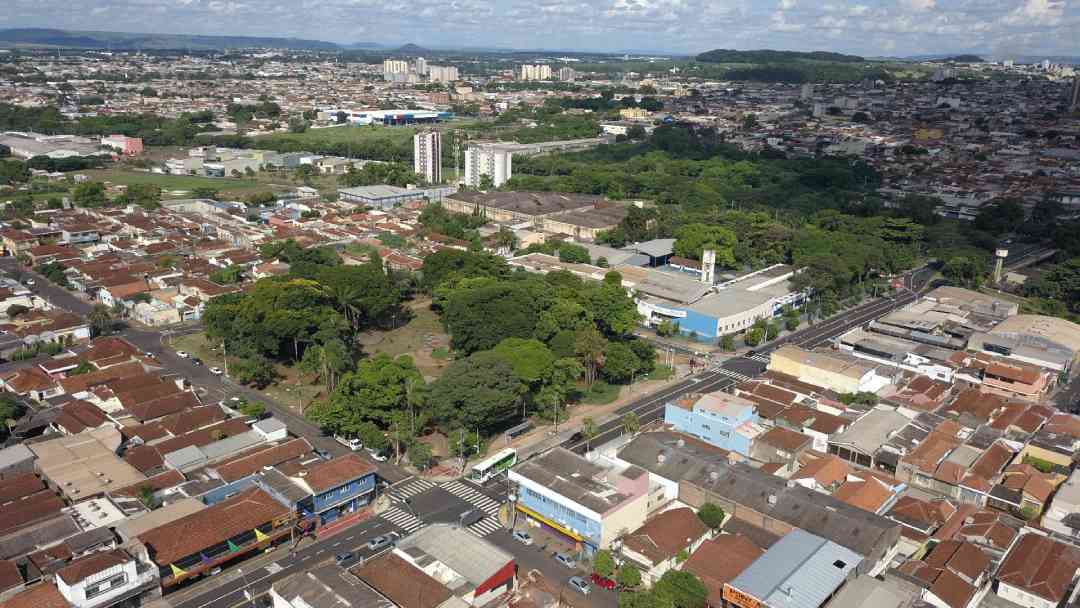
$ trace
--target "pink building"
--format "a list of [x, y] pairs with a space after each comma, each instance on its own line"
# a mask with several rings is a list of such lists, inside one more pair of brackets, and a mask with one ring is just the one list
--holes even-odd
[[101, 145], [118, 151], [125, 156], [135, 156], [143, 152], [144, 147], [141, 138], [134, 138], [125, 136], [121, 134], [115, 134], [107, 137], [103, 137], [101, 141]]

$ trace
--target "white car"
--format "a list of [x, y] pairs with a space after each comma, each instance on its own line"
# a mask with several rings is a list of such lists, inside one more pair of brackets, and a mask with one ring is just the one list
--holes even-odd
[[36, 283], [34, 279], [30, 278], [26, 280], [25, 283], [28, 286], [32, 286]]
[[527, 546], [531, 546], [533, 544], [533, 540], [531, 536], [526, 532], [520, 531], [515, 531], [512, 535], [513, 538], [519, 542]]
[[178, 357], [185, 359], [189, 358], [191, 356], [185, 351], [177, 351], [176, 353]]
[[222, 369], [217, 367], [210, 367], [209, 370], [211, 374], [218, 375], [220, 376], [224, 373]]
[[388, 460], [388, 456], [382, 451], [378, 450], [374, 450], [368, 449], [367, 451], [370, 457], [377, 462], [385, 462]]

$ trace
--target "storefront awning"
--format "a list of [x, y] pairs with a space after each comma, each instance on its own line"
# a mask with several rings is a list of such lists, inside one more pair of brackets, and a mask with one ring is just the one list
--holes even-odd
[[579, 542], [588, 542], [585, 538], [562, 525], [518, 503], [516, 507], [518, 510], [563, 534]]

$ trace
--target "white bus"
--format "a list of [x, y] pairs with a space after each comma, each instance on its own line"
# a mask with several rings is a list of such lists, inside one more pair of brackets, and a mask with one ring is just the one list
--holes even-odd
[[479, 484], [483, 484], [492, 477], [508, 469], [516, 464], [517, 456], [516, 450], [512, 448], [505, 448], [473, 466], [469, 472], [468, 479]]

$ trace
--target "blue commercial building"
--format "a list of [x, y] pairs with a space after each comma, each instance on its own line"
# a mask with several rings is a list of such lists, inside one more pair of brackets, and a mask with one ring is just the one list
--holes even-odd
[[665, 423], [673, 426], [676, 430], [698, 438], [714, 446], [744, 455], [749, 456], [753, 438], [762, 430], [757, 425], [759, 419], [754, 403], [746, 399], [723, 392], [705, 394], [692, 403], [670, 402], [665, 407]]
[[355, 454], [350, 454], [317, 464], [301, 472], [293, 481], [307, 492], [307, 497], [297, 502], [297, 507], [302, 517], [316, 516], [318, 525], [325, 525], [346, 514], [353, 512], [373, 501], [376, 482], [376, 468]]

